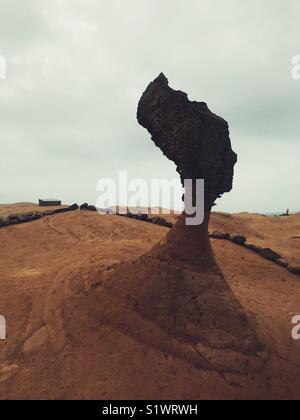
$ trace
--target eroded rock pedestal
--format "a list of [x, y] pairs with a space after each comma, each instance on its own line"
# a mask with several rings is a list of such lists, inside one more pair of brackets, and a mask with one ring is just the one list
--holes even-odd
[[170, 88], [166, 77], [161, 73], [148, 87], [140, 99], [137, 116], [139, 123], [149, 131], [155, 144], [160, 148], [167, 158], [175, 163], [182, 182], [186, 179], [205, 179], [205, 185], [207, 209], [211, 208], [215, 200], [224, 193], [232, 190], [233, 169], [237, 159], [236, 154], [232, 151], [227, 122], [210, 111], [206, 103], [202, 102], [191, 102], [185, 93]]
[[[208, 235], [208, 226], [211, 209], [215, 202], [224, 193], [232, 190], [233, 169], [237, 159], [236, 154], [232, 151], [227, 122], [210, 111], [204, 102], [191, 102], [185, 93], [170, 88], [166, 77], [161, 73], [148, 87], [140, 99], [137, 116], [139, 123], [149, 131], [155, 144], [159, 147], [166, 156], [175, 163], [183, 185], [185, 180], [205, 179], [204, 222], [197, 226], [187, 226], [185, 212], [169, 234], [165, 243], [154, 250], [154, 254], [162, 256], [166, 259], [191, 264], [202, 269], [213, 263], [213, 257]], [[193, 200], [195, 205], [195, 191], [193, 191]]]
[[[138, 292], [139, 296], [137, 305], [141, 314], [156, 323], [172, 337], [178, 340], [189, 340], [193, 347], [206, 362], [220, 370], [243, 370], [242, 365], [254, 368], [259, 364], [256, 356], [262, 348], [257, 339], [255, 330], [245, 312], [232, 293], [223, 275], [214, 258], [209, 238], [208, 227], [211, 209], [215, 202], [223, 193], [231, 191], [232, 186], [234, 166], [237, 160], [236, 154], [232, 151], [227, 122], [210, 111], [205, 103], [190, 102], [185, 93], [171, 89], [165, 76], [161, 74], [147, 88], [139, 102], [137, 116], [138, 122], [149, 131], [154, 142], [168, 158], [175, 163], [182, 182], [189, 178], [195, 183], [197, 179], [205, 179], [204, 222], [200, 225], [188, 226], [186, 222], [187, 214], [183, 213], [173, 228], [160, 243], [141, 259], [135, 263], [138, 268], [136, 274], [138, 278], [130, 281], [139, 284]], [[230, 351], [239, 353], [240, 357], [230, 353]], [[193, 202], [197, 194], [194, 189]], [[218, 352], [226, 349], [226, 353]]]
[[[81, 322], [98, 332], [99, 326], [115, 331], [119, 335], [129, 337], [134, 351], [141, 346], [145, 349], [145, 355], [139, 356], [136, 363], [147, 364], [147, 351], [157, 352], [163, 357], [179, 360], [196, 369], [211, 371], [240, 387], [248, 374], [259, 375], [265, 360], [264, 348], [257, 337], [255, 320], [248, 315], [232, 293], [214, 257], [208, 235], [208, 224], [211, 209], [217, 197], [231, 190], [236, 155], [231, 149], [227, 123], [209, 111], [204, 103], [190, 102], [185, 94], [171, 89], [166, 78], [162, 74], [151, 83], [142, 97], [138, 109], [138, 120], [152, 134], [152, 139], [168, 158], [175, 162], [182, 180], [204, 178], [206, 187], [205, 198], [205, 222], [198, 226], [185, 226], [185, 212], [164, 239], [149, 252], [131, 262], [102, 273], [92, 282], [83, 286], [81, 277], [63, 285], [65, 299], [64, 306], [65, 322], [77, 319], [76, 314], [80, 313]], [[150, 366], [149, 378], [154, 378], [153, 373], [159, 368]]]
[[[140, 100], [138, 108], [138, 121], [152, 134], [152, 139], [168, 158], [175, 162], [182, 181], [187, 178], [192, 180], [205, 179], [205, 222], [197, 226], [186, 226], [184, 213], [165, 238], [149, 252], [135, 261], [124, 265], [110, 273], [103, 275], [97, 288], [99, 307], [93, 307], [90, 315], [141, 342], [172, 356], [185, 360], [197, 367], [222, 373], [236, 373], [259, 372], [263, 363], [263, 359], [260, 354], [262, 347], [256, 337], [255, 327], [251, 325], [254, 321], [249, 318], [242, 307], [234, 296], [214, 258], [208, 235], [208, 224], [211, 209], [217, 197], [232, 189], [233, 169], [237, 157], [231, 149], [228, 126], [226, 122], [209, 111], [206, 104], [189, 101], [186, 94], [171, 89], [165, 76], [161, 74], [147, 89]], [[93, 302], [95, 292], [91, 289], [87, 301]]]

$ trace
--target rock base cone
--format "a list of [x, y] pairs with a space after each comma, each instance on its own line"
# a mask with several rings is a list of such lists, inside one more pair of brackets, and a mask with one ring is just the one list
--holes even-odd
[[[69, 278], [63, 288], [65, 298], [63, 316], [68, 332], [80, 327], [73, 324], [79, 312], [81, 322], [96, 331], [101, 327], [106, 326], [129, 336], [134, 340], [147, 346], [206, 370], [215, 371], [219, 374], [231, 373], [242, 374], [259, 372], [265, 362], [267, 353], [257, 336], [255, 321], [241, 306], [229, 287], [213, 255], [205, 227], [193, 227], [187, 236], [183, 215], [164, 240], [149, 252], [133, 262], [121, 265], [113, 270], [104, 271], [94, 277], [90, 276], [87, 282], [83, 283], [81, 278]], [[192, 245], [199, 242], [199, 249], [193, 253], [188, 247], [190, 240]], [[197, 253], [201, 251], [202, 256], [200, 261]], [[185, 247], [186, 253], [182, 253], [181, 247]]]

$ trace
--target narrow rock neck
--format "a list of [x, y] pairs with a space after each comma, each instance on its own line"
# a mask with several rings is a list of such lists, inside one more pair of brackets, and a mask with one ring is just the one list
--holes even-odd
[[201, 225], [189, 226], [186, 223], [187, 214], [183, 213], [175, 225], [163, 240], [150, 251], [150, 254], [175, 264], [179, 263], [203, 271], [217, 265], [216, 264], [209, 238], [208, 228], [210, 217], [210, 209], [205, 212], [204, 220]]

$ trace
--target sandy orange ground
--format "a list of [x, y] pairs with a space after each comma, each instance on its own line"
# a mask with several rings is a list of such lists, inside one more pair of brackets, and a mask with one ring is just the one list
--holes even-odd
[[[245, 374], [223, 373], [202, 369], [160, 347], [160, 341], [146, 342], [129, 333], [126, 328], [128, 315], [131, 323], [136, 319], [129, 313], [124, 311], [123, 328], [116, 328], [114, 320], [93, 319], [93, 312], [106, 303], [96, 298], [89, 304], [84, 292], [95, 285], [95, 296], [101, 292], [100, 277], [111, 272], [122, 263], [133, 260], [147, 251], [169, 231], [163, 227], [116, 216], [100, 216], [96, 213], [75, 211], [71, 213], [46, 217], [34, 222], [0, 229], [0, 311], [7, 319], [8, 339], [0, 343], [0, 399], [26, 398], [146, 399], [257, 398], [300, 398], [300, 342], [291, 339], [291, 320], [294, 314], [300, 314], [300, 281], [298, 277], [244, 248], [227, 241], [213, 241], [213, 248], [218, 262], [233, 293], [245, 310], [254, 316], [259, 334], [268, 350], [266, 361], [260, 372]], [[235, 216], [214, 215], [211, 228], [236, 233], [245, 233], [253, 242], [273, 247], [291, 261], [300, 262], [299, 239], [291, 239], [299, 234], [300, 215], [284, 218], [268, 218], [261, 216], [243, 214]], [[152, 320], [147, 320], [145, 330], [153, 330]], [[71, 307], [77, 310], [70, 312]]]

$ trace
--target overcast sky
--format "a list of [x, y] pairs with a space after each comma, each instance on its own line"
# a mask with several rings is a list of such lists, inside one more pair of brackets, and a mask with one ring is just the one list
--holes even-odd
[[96, 184], [100, 178], [117, 178], [118, 170], [127, 170], [130, 178], [178, 178], [174, 164], [168, 161], [150, 140], [150, 135], [136, 122], [136, 109], [139, 98], [148, 84], [162, 71], [166, 74], [172, 87], [187, 92], [190, 99], [207, 102], [210, 109], [229, 122], [233, 149], [239, 154], [239, 161], [235, 173], [234, 190], [220, 199], [217, 209], [228, 211], [257, 211], [264, 212], [281, 211], [288, 207], [293, 211], [300, 210], [299, 194], [300, 188], [299, 164], [300, 156], [300, 80], [292, 79], [292, 57], [300, 54], [300, 0], [50, 0], [0, 0], [0, 53], [7, 60], [6, 79], [0, 81], [0, 203], [23, 201], [35, 201], [40, 197], [55, 197], [69, 203], [97, 202]]

